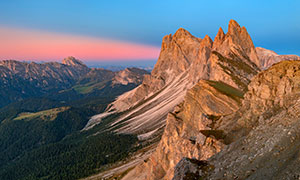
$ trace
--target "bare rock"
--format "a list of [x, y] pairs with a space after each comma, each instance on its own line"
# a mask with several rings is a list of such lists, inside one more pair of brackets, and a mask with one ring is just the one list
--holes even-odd
[[174, 178], [173, 176], [172, 180], [198, 180], [202, 177], [205, 177], [207, 172], [205, 172], [210, 170], [206, 161], [201, 161], [194, 159], [184, 158], [179, 161], [179, 162], [176, 166], [174, 172]]
[[256, 47], [256, 51], [258, 56], [260, 60], [260, 68], [262, 69], [266, 69], [272, 65], [273, 64], [279, 62], [283, 60], [300, 60], [300, 57], [296, 55], [279, 55], [273, 51], [259, 47]]

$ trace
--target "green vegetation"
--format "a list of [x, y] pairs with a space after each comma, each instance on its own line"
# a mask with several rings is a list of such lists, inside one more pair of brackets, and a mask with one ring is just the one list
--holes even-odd
[[[241, 61], [236, 55], [232, 54], [231, 55], [232, 58], [234, 58], [235, 59], [231, 59], [224, 57], [219, 53], [217, 51], [213, 51], [213, 55], [214, 53], [218, 58], [220, 62], [218, 62], [218, 64], [224, 71], [224, 72], [228, 74], [231, 78], [243, 91], [244, 92], [246, 92], [248, 88], [247, 85], [248, 83], [243, 82], [236, 72], [236, 70], [246, 72], [247, 74], [251, 74], [255, 75], [257, 73], [252, 67], [245, 63], [241, 62]], [[226, 63], [229, 65], [225, 65], [221, 63]], [[231, 67], [233, 68], [228, 68]]]
[[127, 157], [130, 152], [134, 150], [133, 145], [137, 140], [136, 137], [128, 135], [119, 135], [107, 133], [102, 133], [94, 136], [80, 136], [79, 134], [72, 136], [61, 142], [47, 145], [28, 152], [19, 159], [0, 170], [0, 177], [4, 179], [78, 179], [98, 172], [101, 167], [107, 164], [116, 162]]
[[220, 81], [207, 81], [208, 83], [209, 84], [221, 93], [227, 95], [229, 97], [234, 99], [238, 102], [240, 102], [240, 99], [242, 99], [244, 94], [243, 92], [227, 84]]
[[77, 85], [73, 87], [76, 92], [82, 94], [87, 94], [91, 92], [92, 92], [93, 88], [92, 86], [87, 86]]
[[[0, 179], [79, 179], [106, 169], [110, 163], [114, 163], [122, 160], [138, 148], [137, 144], [138, 140], [136, 136], [132, 135], [118, 135], [106, 130], [106, 125], [110, 123], [118, 114], [111, 115], [103, 120], [101, 124], [88, 131], [79, 131], [84, 127], [91, 116], [103, 112], [109, 103], [116, 97], [110, 94], [96, 96], [79, 96], [77, 99], [74, 91], [64, 92], [64, 96], [56, 96], [58, 100], [52, 100], [53, 94], [43, 98], [31, 98], [8, 105], [0, 109]], [[117, 92], [121, 93], [125, 89], [121, 89]]]
[[241, 60], [233, 53], [230, 54], [231, 58], [232, 59], [227, 58], [223, 56], [219, 53], [217, 51], [213, 51], [213, 54], [217, 55], [219, 60], [223, 62], [227, 63], [234, 67], [247, 73], [247, 74], [251, 74], [255, 75], [257, 72], [250, 66], [246, 63], [241, 62]]
[[[60, 72], [61, 68], [53, 71], [52, 67], [48, 69], [56, 76], [45, 77], [41, 74], [33, 75], [37, 78], [24, 78], [23, 75], [19, 76], [13, 76], [8, 79], [9, 83], [0, 82], [0, 126], [0, 179], [10, 180], [11, 179], [76, 179], [84, 177], [103, 170], [109, 167], [111, 163], [121, 161], [140, 146], [136, 135], [120, 135], [107, 130], [107, 125], [111, 123], [119, 114], [114, 114], [102, 120], [101, 124], [88, 131], [81, 131], [91, 117], [104, 111], [109, 103], [110, 103], [118, 96], [136, 87], [139, 84], [131, 83], [126, 85], [118, 84], [113, 84], [113, 80], [115, 73], [111, 71], [98, 69], [88, 69], [84, 67], [74, 70], [74, 73], [63, 73], [73, 69]], [[146, 73], [141, 70], [134, 70], [141, 74]], [[27, 72], [23, 72], [24, 76]]]
[[[79, 84], [74, 86], [73, 89], [78, 93], [82, 94], [86, 94], [90, 93], [94, 90], [95, 90], [98, 84], [98, 87], [100, 83], [100, 86], [101, 87], [103, 88], [104, 87], [106, 82], [102, 82], [96, 83], [98, 82], [89, 82], [85, 84]], [[102, 89], [100, 88], [98, 88], [100, 89]]]
[[21, 113], [15, 118], [12, 120], [31, 120], [37, 118], [41, 119], [42, 120], [52, 121], [52, 120], [56, 119], [58, 113], [62, 112], [70, 108], [68, 107], [61, 107], [59, 108], [55, 108], [47, 110], [36, 112], [35, 113], [25, 112]]

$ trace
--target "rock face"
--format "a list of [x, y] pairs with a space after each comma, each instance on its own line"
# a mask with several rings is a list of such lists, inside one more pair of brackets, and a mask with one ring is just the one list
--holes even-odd
[[[180, 27], [174, 35], [168, 35], [164, 37], [159, 58], [151, 74], [146, 76], [140, 86], [133, 90], [120, 96], [111, 105], [107, 112], [117, 112], [115, 113], [125, 112], [122, 116], [116, 119], [111, 125], [117, 132], [126, 133], [133, 133], [139, 135], [140, 139], [144, 139], [148, 137], [159, 133], [165, 125], [165, 122], [168, 112], [172, 111], [176, 105], [180, 103], [184, 98], [186, 91], [192, 87], [202, 79], [207, 79], [225, 82], [231, 86], [245, 91], [250, 80], [259, 70], [257, 66], [258, 60], [254, 46], [250, 37], [244, 27], [240, 27], [235, 21], [231, 20], [229, 24], [229, 31], [225, 35], [221, 27], [214, 43], [208, 35], [202, 39], [194, 37], [188, 32]], [[90, 128], [100, 122], [103, 116], [99, 115], [100, 118], [94, 119], [87, 124], [86, 129]]]
[[279, 55], [273, 51], [265, 49], [260, 47], [256, 47], [256, 51], [258, 56], [260, 60], [260, 65], [261, 69], [266, 69], [272, 65], [273, 64], [279, 62], [283, 60], [300, 60], [300, 57], [296, 55]]
[[[197, 71], [206, 72], [205, 75], [201, 76], [193, 88], [187, 91], [186, 95], [183, 102], [176, 106], [173, 112], [168, 114], [166, 125], [163, 136], [154, 153], [147, 162], [137, 167], [123, 179], [172, 179], [175, 165], [184, 157], [193, 158], [200, 160], [205, 160], [220, 151], [225, 146], [223, 131], [215, 130], [215, 123], [221, 118], [237, 111], [242, 102], [243, 94], [247, 90], [247, 86], [251, 79], [259, 70], [256, 64], [258, 60], [253, 43], [245, 28], [239, 26], [233, 19], [229, 24], [229, 30], [225, 35], [221, 27], [214, 42], [206, 40], [207, 36], [199, 43], [210, 44], [206, 49], [197, 55], [201, 57], [206, 53], [206, 60], [191, 64], [198, 68], [193, 69], [192, 65], [187, 71], [197, 77]], [[199, 80], [200, 79], [208, 79], [206, 80]]]
[[[249, 85], [249, 91], [245, 94], [242, 106], [239, 110], [232, 115], [222, 118], [216, 123], [216, 129], [224, 132], [224, 140], [231, 144], [226, 146], [218, 153], [209, 159], [205, 168], [203, 165], [199, 171], [207, 173], [200, 178], [205, 179], [299, 179], [300, 175], [299, 149], [300, 105], [300, 61], [284, 61], [274, 65], [267, 70], [262, 72], [255, 76]], [[207, 171], [208, 167], [213, 167]]]
[[[237, 22], [231, 20], [228, 27], [228, 31], [225, 35], [221, 27], [213, 42], [208, 35], [201, 39], [195, 37], [181, 27], [174, 35], [168, 35], [163, 38], [160, 56], [151, 74], [146, 76], [140, 86], [131, 91], [124, 94], [116, 99], [105, 113], [98, 115], [90, 120], [86, 127], [87, 130], [100, 122], [102, 118], [115, 113], [121, 114], [109, 126], [119, 133], [137, 134], [140, 140], [148, 140], [159, 136], [165, 126], [162, 137], [155, 151], [148, 161], [141, 164], [127, 174], [123, 179], [127, 180], [156, 179], [173, 179], [175, 166], [183, 157], [206, 160], [223, 149], [228, 144], [235, 140], [230, 133], [235, 131], [226, 129], [234, 127], [228, 119], [236, 119], [242, 116], [235, 113], [242, 105], [243, 94], [248, 91], [248, 85], [253, 77], [261, 70], [262, 65], [252, 41], [245, 27], [241, 27]], [[237, 137], [241, 137], [249, 131], [250, 126], [241, 130], [237, 127]], [[228, 122], [223, 124], [218, 122]], [[221, 126], [225, 128], [217, 129]]]
[[193, 158], [200, 160], [204, 160], [220, 151], [224, 145], [222, 141], [218, 141], [223, 135], [221, 131], [215, 131], [214, 124], [220, 118], [225, 115], [231, 114], [239, 108], [243, 94], [243, 92], [224, 83], [216, 81], [209, 81], [201, 80], [200, 82], [187, 92], [184, 102], [178, 105], [173, 112], [168, 114], [166, 128], [159, 144], [156, 150], [148, 161], [135, 169], [136, 173], [132, 176], [138, 177], [141, 173], [145, 178], [143, 179], [172, 179], [175, 165], [184, 157]]
[[184, 158], [180, 160], [180, 162], [176, 165], [175, 170], [176, 174], [174, 174], [174, 176], [172, 180], [198, 180], [202, 177], [206, 175], [205, 173], [209, 170], [207, 169], [204, 170], [206, 171], [203, 171], [204, 167], [205, 167], [209, 168], [208, 164], [204, 161], [200, 161], [195, 159]]
[[143, 80], [145, 74], [146, 75], [149, 73], [145, 70], [144, 70], [136, 68], [127, 68], [124, 70], [120, 71], [116, 73], [113, 79], [113, 84], [117, 84], [128, 85], [130, 83], [137, 84], [141, 84]]

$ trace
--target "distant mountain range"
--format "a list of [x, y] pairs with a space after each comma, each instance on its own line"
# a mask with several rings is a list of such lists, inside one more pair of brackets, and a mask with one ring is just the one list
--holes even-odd
[[54, 62], [39, 64], [33, 62], [29, 63], [10, 60], [6, 60], [0, 61], [0, 107], [9, 104], [9, 103], [19, 101], [27, 98], [47, 96], [66, 101], [69, 95], [82, 97], [83, 96], [99, 96], [100, 93], [107, 95], [115, 96], [127, 91], [129, 87], [130, 89], [141, 83], [144, 74], [148, 74], [148, 72], [144, 70], [135, 68], [127, 68], [124, 70], [115, 72], [99, 68], [89, 68], [80, 61], [71, 56], [63, 60], [62, 63]]

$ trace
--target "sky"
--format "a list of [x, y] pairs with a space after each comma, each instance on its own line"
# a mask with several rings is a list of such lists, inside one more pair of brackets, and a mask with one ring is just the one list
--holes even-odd
[[157, 61], [163, 36], [171, 33], [175, 33], [178, 28], [182, 27], [188, 30], [195, 36], [203, 38], [207, 33], [213, 40], [220, 26], [226, 33], [229, 20], [234, 19], [242, 26], [246, 27], [255, 45], [273, 50], [279, 54], [295, 54], [300, 55], [300, 0], [274, 0], [270, 1], [254, 0], [249, 1], [233, 0], [213, 0], [209, 1], [193, 0], [95, 0], [0, 0], [0, 59], [32, 60], [39, 61], [48, 61], [52, 60], [59, 61], [67, 56], [73, 56], [87, 62], [94, 62], [109, 61], [113, 62], [128, 61]]

